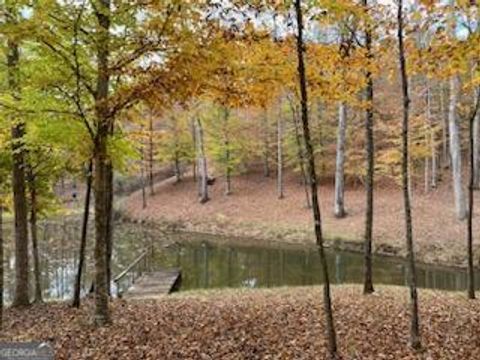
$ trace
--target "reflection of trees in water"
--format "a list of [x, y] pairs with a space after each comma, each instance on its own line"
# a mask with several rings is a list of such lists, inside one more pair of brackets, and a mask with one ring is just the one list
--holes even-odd
[[[182, 269], [184, 280], [182, 284], [182, 289], [234, 287], [251, 286], [258, 287], [308, 285], [321, 283], [322, 276], [317, 252], [313, 249], [289, 249], [263, 248], [247, 246], [226, 246], [214, 245], [210, 236], [195, 234], [189, 234], [190, 239], [195, 236], [199, 242], [189, 242], [177, 247], [175, 253], [175, 261]], [[340, 251], [336, 252], [329, 251], [327, 259], [328, 267], [334, 277], [335, 283], [361, 283], [363, 271], [363, 258], [361, 254]], [[452, 290], [463, 290], [466, 285], [465, 273], [456, 269], [428, 266], [418, 266], [418, 284], [422, 287]], [[377, 283], [397, 285], [404, 285], [408, 275], [407, 269], [402, 261], [393, 258], [383, 257], [375, 257], [374, 262], [374, 279]]]
[[[47, 221], [41, 221], [38, 225], [39, 250], [42, 292], [45, 299], [71, 299], [78, 260], [78, 256], [80, 237], [80, 219], [69, 217]], [[112, 265], [112, 269], [114, 274], [132, 261], [145, 246], [147, 239], [152, 239], [153, 235], [148, 237], [142, 230], [141, 225], [125, 224], [118, 224], [115, 229], [114, 259]], [[14, 267], [15, 261], [14, 248], [13, 225], [11, 222], [5, 224], [4, 234], [5, 238], [5, 264], [5, 301], [9, 302], [13, 296], [15, 272]], [[86, 255], [86, 265], [81, 287], [83, 295], [90, 289], [94, 267], [93, 260], [93, 247], [94, 231], [90, 226], [88, 235]], [[31, 283], [30, 290], [33, 291], [33, 272], [30, 278]]]
[[[113, 252], [112, 273], [117, 275], [136, 258], [148, 244], [155, 244], [179, 241], [166, 249], [161, 246], [156, 247], [153, 263], [155, 267], [180, 267], [182, 271], [182, 289], [212, 288], [252, 286], [258, 287], [320, 284], [322, 276], [317, 252], [313, 249], [289, 249], [226, 245], [215, 245], [210, 236], [195, 234], [167, 235], [141, 224], [120, 223], [115, 226], [115, 239]], [[80, 237], [80, 221], [69, 219], [63, 221], [44, 221], [39, 224], [39, 246], [42, 288], [44, 297], [66, 299], [71, 298], [78, 257], [78, 252]], [[345, 252], [328, 252], [327, 263], [336, 283], [362, 283], [363, 259], [361, 254]], [[463, 271], [418, 265], [418, 282], [420, 287], [456, 290], [463, 290], [466, 286], [466, 276]], [[386, 284], [404, 285], [408, 275], [407, 269], [402, 261], [391, 258], [378, 258], [374, 258], [374, 282]], [[5, 299], [9, 302], [14, 288], [14, 256], [12, 223], [7, 223], [4, 230], [5, 238]], [[93, 270], [93, 230], [89, 229], [85, 275], [82, 282], [82, 295], [90, 289]], [[480, 276], [476, 276], [477, 286], [480, 286]]]

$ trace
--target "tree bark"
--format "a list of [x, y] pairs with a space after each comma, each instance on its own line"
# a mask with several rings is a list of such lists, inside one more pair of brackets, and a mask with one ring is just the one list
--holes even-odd
[[[367, 172], [365, 181], [366, 191], [366, 204], [365, 225], [364, 248], [364, 283], [363, 294], [369, 294], [374, 292], [372, 273], [372, 249], [373, 227], [373, 210], [374, 202], [373, 198], [374, 174], [374, 155], [373, 120], [373, 80], [371, 71], [367, 70], [365, 74], [367, 83], [365, 91], [365, 99], [367, 103], [367, 108], [365, 112], [365, 130], [366, 148]], [[372, 32], [371, 25], [367, 24], [365, 35], [365, 42], [369, 63], [373, 60], [372, 45]], [[362, 6], [368, 11], [368, 0], [363, 0]]]
[[152, 113], [149, 119], [149, 172], [148, 177], [149, 181], [150, 195], [153, 196], [155, 192], [154, 189], [154, 176], [153, 172], [154, 154], [154, 146], [153, 139], [154, 133], [153, 122], [153, 118]]
[[32, 250], [34, 270], [34, 282], [35, 286], [34, 291], [34, 303], [43, 303], [41, 284], [41, 278], [40, 261], [38, 247], [38, 238], [37, 215], [38, 208], [37, 199], [37, 191], [35, 181], [35, 175], [32, 170], [31, 166], [27, 165], [27, 171], [28, 187], [30, 198], [30, 232], [32, 244]]
[[303, 20], [301, 0], [296, 0], [295, 5], [298, 31], [296, 44], [297, 49], [299, 84], [301, 96], [301, 103], [303, 134], [306, 151], [309, 179], [311, 190], [313, 216], [316, 241], [320, 258], [323, 276], [323, 294], [324, 310], [326, 321], [326, 328], [328, 343], [328, 350], [331, 357], [335, 358], [337, 354], [337, 350], [336, 335], [334, 325], [330, 291], [330, 283], [328, 269], [324, 250], [322, 228], [321, 216], [318, 198], [317, 180], [314, 155], [310, 132], [308, 114], [308, 97], [306, 81], [306, 72], [304, 60], [304, 56], [305, 46], [303, 40]]
[[399, 62], [402, 88], [403, 106], [402, 137], [402, 176], [403, 192], [405, 212], [405, 224], [409, 271], [409, 283], [410, 295], [411, 317], [410, 344], [413, 349], [421, 349], [418, 308], [417, 282], [415, 261], [413, 243], [412, 217], [411, 213], [410, 196], [408, 185], [408, 177], [409, 169], [408, 165], [409, 157], [409, 119], [410, 103], [404, 46], [403, 33], [403, 1], [399, 0], [397, 17], [398, 29]]
[[448, 168], [450, 164], [449, 145], [448, 117], [448, 111], [446, 111], [445, 100], [445, 96], [443, 83], [440, 83], [440, 106], [441, 110], [442, 132], [442, 156], [443, 168]]
[[86, 176], [86, 190], [84, 202], [84, 209], [82, 223], [78, 264], [74, 287], [74, 293], [73, 297], [72, 306], [78, 308], [80, 305], [80, 299], [82, 275], [85, 262], [86, 243], [87, 243], [88, 226], [90, 207], [91, 192], [93, 176], [93, 163], [90, 159]]
[[345, 157], [346, 135], [347, 106], [343, 101], [342, 101], [339, 106], [337, 134], [336, 155], [335, 184], [334, 213], [335, 217], [339, 218], [343, 218], [346, 214], [344, 206], [344, 169]]
[[269, 139], [268, 118], [268, 114], [266, 108], [264, 110], [263, 123], [263, 127], [264, 149], [263, 153], [264, 161], [264, 165], [263, 163], [264, 170], [264, 174], [265, 178], [270, 176], [269, 155]]
[[284, 163], [283, 156], [283, 119], [281, 109], [281, 103], [278, 108], [280, 108], [277, 120], [277, 195], [278, 199], [284, 199], [284, 191], [283, 170], [284, 166], [283, 161]]
[[305, 169], [305, 162], [303, 145], [301, 139], [301, 135], [299, 129], [299, 125], [298, 112], [295, 106], [292, 103], [291, 106], [293, 117], [294, 126], [296, 142], [297, 146], [297, 154], [300, 168], [301, 172], [302, 180], [305, 193], [306, 203], [306, 208], [311, 209], [311, 203], [309, 191], [309, 187], [307, 175]]
[[480, 187], [480, 111], [477, 111], [476, 115], [474, 119], [473, 129], [474, 151], [473, 153], [474, 157], [474, 189], [478, 190]]
[[200, 119], [196, 118], [196, 129], [197, 147], [198, 169], [200, 178], [198, 183], [199, 189], [199, 202], [203, 204], [209, 200], [208, 191], [208, 176], [207, 161], [204, 149], [204, 145], [203, 130], [202, 125]]
[[4, 249], [3, 226], [3, 204], [0, 199], [0, 331], [3, 327], [3, 317], [4, 297]]
[[144, 209], [147, 207], [146, 190], [145, 172], [144, 165], [145, 165], [144, 158], [144, 150], [142, 147], [141, 152], [142, 152], [141, 161], [141, 170], [140, 168], [141, 174], [141, 183], [142, 189], [141, 187], [142, 195], [142, 208]]
[[228, 126], [229, 116], [229, 111], [225, 106], [224, 111], [224, 139], [225, 153], [226, 169], [225, 174], [226, 178], [225, 189], [225, 195], [229, 196], [232, 192], [231, 185], [231, 169], [230, 160], [231, 162], [230, 142]]
[[[174, 172], [176, 180], [177, 183], [181, 182], [181, 172], [180, 165], [179, 154], [177, 150], [175, 150], [174, 159]], [[177, 145], [176, 146], [177, 148]]]
[[467, 234], [467, 243], [468, 265], [468, 289], [467, 294], [469, 299], [475, 299], [475, 274], [473, 260], [474, 255], [473, 252], [473, 227], [474, 205], [475, 170], [475, 135], [475, 123], [478, 113], [480, 113], [480, 86], [477, 90], [476, 103], [475, 101], [474, 108], [469, 120], [469, 159], [470, 175], [468, 193], [469, 209], [468, 213]]
[[[24, 306], [29, 305], [29, 262], [28, 239], [28, 214], [25, 184], [25, 146], [24, 142], [25, 130], [25, 122], [17, 118], [12, 118], [11, 137], [12, 135], [12, 180], [15, 226], [15, 290], [13, 302], [13, 306]], [[9, 90], [15, 100], [20, 100], [19, 68], [19, 46], [15, 37], [8, 37], [7, 42], [8, 51], [7, 56], [7, 74]], [[15, 9], [11, 5], [6, 8], [7, 14], [6, 19], [9, 24], [13, 25], [16, 18]]]
[[456, 108], [457, 106], [460, 82], [458, 76], [452, 76], [450, 80], [450, 96], [448, 120], [449, 120], [450, 152], [452, 169], [452, 173], [454, 193], [455, 207], [456, 215], [459, 220], [464, 220], [467, 214], [464, 193], [462, 185], [461, 143], [459, 126], [457, 116], [457, 112]]
[[[107, 233], [106, 237], [107, 241], [106, 259], [107, 270], [106, 268], [107, 276], [107, 292], [110, 297], [111, 293], [111, 285], [110, 287], [112, 277], [111, 272], [111, 266], [113, 251], [113, 195], [113, 175], [114, 177], [113, 169], [113, 165], [111, 159], [107, 153], [107, 181], [106, 186], [107, 208], [106, 218], [107, 222], [107, 228], [106, 226]], [[109, 130], [109, 135], [113, 134], [113, 130]]]
[[109, 205], [109, 196], [108, 192], [109, 182], [109, 168], [110, 160], [108, 156], [107, 143], [111, 128], [108, 104], [108, 98], [110, 78], [109, 73], [109, 60], [110, 0], [98, 0], [95, 4], [98, 23], [97, 46], [97, 85], [95, 105], [97, 120], [97, 131], [94, 143], [94, 165], [95, 217], [95, 231], [96, 229], [94, 254], [95, 260], [95, 308], [94, 321], [97, 326], [102, 326], [110, 322], [109, 301], [108, 265], [109, 221], [112, 209]]
[[429, 82], [427, 80], [427, 86], [426, 90], [427, 92], [426, 97], [427, 119], [429, 127], [430, 137], [431, 162], [431, 176], [430, 185], [434, 190], [437, 186], [438, 175], [437, 150], [436, 140], [434, 128], [434, 120], [432, 116], [432, 104], [431, 100], [432, 98], [431, 94], [431, 90]]
[[[197, 149], [197, 141], [196, 136], [195, 123], [193, 119], [192, 119], [190, 123], [192, 140], [193, 145], [193, 149]], [[193, 159], [192, 168], [192, 173], [194, 182], [197, 182], [197, 163], [196, 158]]]

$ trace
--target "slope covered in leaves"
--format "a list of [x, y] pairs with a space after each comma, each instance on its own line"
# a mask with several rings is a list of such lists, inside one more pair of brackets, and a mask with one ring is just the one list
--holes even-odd
[[[326, 354], [323, 330], [321, 287], [287, 288], [264, 290], [230, 290], [206, 293], [181, 293], [157, 301], [131, 302], [116, 300], [113, 304], [113, 325], [99, 329], [92, 327], [88, 316], [90, 304], [84, 305], [80, 310], [70, 309], [64, 304], [37, 305], [26, 311], [9, 309], [6, 315], [5, 329], [0, 340], [46, 340], [54, 345], [58, 359], [324, 359]], [[408, 348], [408, 295], [406, 289], [394, 287], [383, 287], [374, 295], [367, 297], [361, 296], [361, 288], [356, 286], [340, 286], [333, 289], [335, 317], [342, 359], [480, 359], [480, 302], [466, 300], [461, 294], [420, 291], [424, 350], [416, 355]]]

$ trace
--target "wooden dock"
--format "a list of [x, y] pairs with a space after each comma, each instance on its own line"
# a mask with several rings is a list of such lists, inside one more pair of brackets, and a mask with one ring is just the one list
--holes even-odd
[[122, 297], [126, 299], [152, 299], [169, 294], [179, 288], [181, 281], [181, 271], [177, 268], [173, 268], [169, 269], [162, 269], [157, 271], [147, 272], [143, 273], [124, 293]]

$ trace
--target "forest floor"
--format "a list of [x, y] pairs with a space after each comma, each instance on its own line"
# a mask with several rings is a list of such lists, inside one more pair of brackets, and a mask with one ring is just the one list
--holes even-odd
[[[143, 210], [141, 192], [136, 192], [126, 199], [122, 206], [123, 212], [130, 218], [166, 225], [178, 230], [202, 232], [241, 237], [243, 242], [250, 240], [257, 245], [261, 240], [287, 243], [314, 244], [312, 217], [311, 211], [305, 207], [305, 194], [296, 174], [287, 174], [285, 181], [285, 197], [279, 201], [276, 192], [276, 182], [274, 178], [266, 178], [257, 172], [233, 177], [233, 194], [225, 197], [223, 179], [219, 178], [209, 189], [211, 200], [203, 205], [197, 202], [197, 185], [190, 176], [176, 184], [172, 179], [156, 184], [155, 195], [147, 198], [148, 206]], [[436, 189], [426, 192], [420, 187], [413, 191], [414, 237], [417, 259], [422, 262], [446, 265], [465, 266], [466, 240], [466, 221], [457, 220], [454, 212], [453, 192], [446, 181]], [[363, 186], [346, 188], [345, 198], [347, 217], [338, 220], [333, 214], [333, 183], [320, 185], [320, 198], [323, 224], [327, 245], [357, 251], [362, 251], [365, 216], [365, 192]], [[385, 186], [375, 189], [374, 210], [374, 253], [406, 257], [403, 199], [400, 187]], [[480, 257], [480, 240], [474, 247], [476, 257]], [[478, 214], [474, 220], [474, 227], [480, 224], [480, 218]], [[480, 192], [475, 192], [476, 201], [480, 201]]]
[[[112, 301], [113, 324], [96, 330], [91, 324], [93, 302], [88, 301], [79, 309], [72, 309], [65, 303], [35, 305], [27, 309], [6, 309], [3, 331], [0, 341], [46, 341], [53, 345], [57, 359], [119, 359], [224, 359], [326, 359], [326, 344], [324, 336], [321, 287], [246, 290], [232, 290], [178, 293], [158, 300], [133, 301], [117, 300]], [[480, 359], [480, 302], [465, 299], [464, 294], [419, 290], [420, 314], [423, 350], [415, 354], [408, 346], [409, 322], [408, 289], [398, 287], [378, 287], [377, 292], [369, 296], [361, 296], [361, 286], [344, 285], [332, 287], [334, 316], [341, 359]]]

